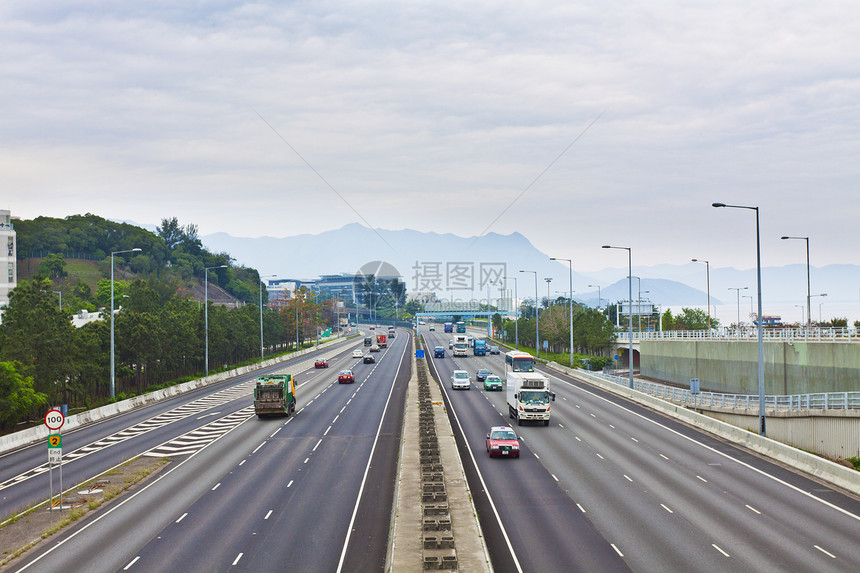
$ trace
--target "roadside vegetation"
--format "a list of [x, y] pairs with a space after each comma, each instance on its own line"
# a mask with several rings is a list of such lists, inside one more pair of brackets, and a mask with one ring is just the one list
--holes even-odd
[[[141, 252], [114, 255], [114, 289], [115, 313], [115, 401], [201, 376], [205, 369], [205, 312], [203, 294], [204, 269], [210, 266], [209, 276], [209, 371], [216, 372], [233, 365], [260, 360], [260, 296], [263, 301], [263, 346], [268, 357], [303, 347], [335, 320], [333, 301], [316, 301], [312, 292], [300, 288], [281, 310], [266, 309], [267, 296], [256, 270], [235, 266], [227, 253], [213, 254], [203, 248], [194, 225], [180, 226], [176, 219], [164, 219], [156, 234], [124, 223], [115, 223], [90, 214], [63, 219], [41, 218], [15, 222], [20, 257], [18, 286], [12, 291], [0, 325], [0, 433], [17, 429], [29, 420], [38, 422], [49, 407], [68, 403], [70, 411], [89, 409], [110, 401], [110, 252], [140, 248]], [[81, 311], [96, 313], [101, 318], [76, 328], [70, 319]], [[67, 262], [67, 253], [78, 258]]]

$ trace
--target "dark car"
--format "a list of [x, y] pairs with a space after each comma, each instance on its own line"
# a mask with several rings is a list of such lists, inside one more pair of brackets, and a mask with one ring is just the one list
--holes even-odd
[[363, 359], [363, 363], [367, 364], [370, 363], [375, 363], [375, 359], [374, 358], [371, 354], [366, 354]]
[[445, 356], [445, 351], [443, 347], [441, 346], [436, 346], [434, 349], [434, 357], [437, 358], [444, 358]]
[[479, 369], [476, 374], [476, 380], [479, 381], [484, 381], [487, 377], [492, 375], [492, 372], [488, 369]]
[[338, 378], [338, 383], [354, 383], [354, 376], [351, 370], [344, 370], [339, 373]]
[[520, 451], [519, 443], [516, 435], [512, 428], [505, 426], [500, 426], [496, 427], [492, 427], [486, 437], [486, 448], [490, 456], [498, 456], [519, 457]]
[[498, 346], [490, 346], [489, 349], [490, 354], [493, 355], [498, 355], [500, 354], [500, 350]]

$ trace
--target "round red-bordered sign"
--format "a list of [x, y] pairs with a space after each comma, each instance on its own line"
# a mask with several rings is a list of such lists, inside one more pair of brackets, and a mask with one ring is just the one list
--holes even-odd
[[45, 416], [45, 425], [51, 430], [57, 430], [61, 429], [65, 422], [65, 417], [60, 410], [49, 410]]

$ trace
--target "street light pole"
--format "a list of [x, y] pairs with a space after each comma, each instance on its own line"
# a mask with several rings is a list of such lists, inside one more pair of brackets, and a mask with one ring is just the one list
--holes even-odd
[[537, 281], [537, 271], [529, 271], [521, 270], [518, 272], [527, 273], [533, 273], [535, 277], [535, 291], [536, 295], [535, 302], [535, 310], [536, 342], [536, 354], [539, 359], [539, 311], [538, 297], [539, 297]]
[[[728, 287], [728, 290], [736, 290], [737, 298], [737, 319], [736, 328], [739, 332], [740, 328], [740, 301], [739, 303], [740, 298], [739, 291], [748, 289], [748, 287]], [[759, 322], [761, 322], [761, 318], [759, 316]]]
[[711, 203], [714, 208], [733, 208], [754, 210], [756, 218], [756, 245], [757, 267], [757, 290], [758, 312], [757, 328], [758, 348], [758, 371], [759, 393], [759, 434], [766, 437], [766, 423], [764, 397], [764, 371], [763, 348], [763, 324], [761, 274], [760, 229], [759, 208], [755, 206], [728, 205], [724, 203]]
[[503, 277], [505, 280], [510, 279], [514, 280], [515, 284], [514, 301], [515, 309], [514, 307], [515, 319], [515, 349], [519, 350], [518, 349], [518, 316], [519, 312], [518, 293], [517, 277], [508, 277], [507, 276]]
[[[549, 310], [550, 304], [550, 284], [553, 279], [551, 278], [553, 277], [545, 277], [544, 281], [545, 280], [547, 284], [547, 311]], [[545, 353], [545, 358], [548, 359], [548, 346]], [[538, 352], [538, 358], [539, 356], [539, 350]]]
[[804, 240], [806, 243], [807, 281], [807, 312], [806, 317], [807, 329], [811, 328], [811, 298], [810, 267], [809, 244], [809, 237], [791, 236], [782, 236], [780, 240], [787, 240], [791, 239]]
[[[650, 289], [645, 291], [640, 291], [639, 297], [637, 301], [638, 315], [638, 329], [641, 333], [641, 302], [644, 300], [641, 298], [641, 294], [650, 294]], [[649, 315], [649, 321], [652, 313], [653, 315], [653, 304], [652, 306], [651, 312]], [[646, 323], [646, 327], [648, 326]]]
[[270, 278], [276, 275], [269, 275], [264, 277], [260, 277], [259, 303], [260, 317], [260, 341], [261, 357], [261, 361], [264, 360], [264, 342], [263, 315], [262, 292], [264, 283], [263, 278]]
[[594, 288], [594, 287], [598, 288], [598, 307], [597, 305], [598, 310], [600, 309], [601, 305], [601, 287], [598, 285], [590, 285], [589, 283], [588, 287], [590, 288]]
[[205, 376], [208, 376], [209, 363], [208, 342], [208, 274], [208, 270], [219, 268], [226, 268], [228, 265], [218, 265], [220, 266], [206, 267], [205, 270], [205, 284], [204, 288], [205, 294], [204, 312], [205, 318]]
[[[628, 312], [628, 319], [629, 354], [628, 360], [629, 372], [629, 387], [634, 389], [633, 366], [633, 348], [632, 325], [632, 313]], [[632, 248], [628, 247], [624, 247], [607, 245], [603, 245], [602, 248], [609, 249], [614, 249], [627, 250], [628, 254], [628, 300], [632, 310]]]
[[128, 250], [116, 251], [111, 253], [111, 299], [110, 348], [110, 397], [115, 398], [115, 335], [114, 312], [114, 255], [133, 252], [141, 252], [141, 248], [135, 248]]
[[804, 323], [806, 322], [804, 318], [804, 312], [805, 308], [804, 305], [793, 305], [796, 307], [801, 308], [802, 314], [802, 321], [800, 322]]
[[573, 292], [572, 285], [572, 259], [556, 258], [552, 257], [551, 260], [567, 261], [569, 264], [569, 316], [570, 344], [570, 349], [569, 364], [572, 369], [573, 367], [573, 346], [574, 342], [573, 327], [573, 305], [572, 296]]
[[706, 270], [707, 292], [707, 298], [708, 320], [708, 330], [711, 331], [711, 325], [710, 302], [709, 277], [709, 261], [705, 260], [695, 259], [691, 259], [692, 262], [700, 262], [706, 264]]
[[[826, 297], [828, 293], [822, 293], [820, 294], [810, 295], [810, 299], [814, 297]], [[819, 307], [820, 312], [818, 313], [820, 314], [819, 319], [819, 323], [822, 323], [821, 322], [821, 307]], [[810, 321], [808, 316], [807, 318], [808, 321], [811, 325], [811, 319]], [[820, 303], [823, 304], [823, 303], [824, 302]], [[819, 325], [820, 328], [820, 324]]]

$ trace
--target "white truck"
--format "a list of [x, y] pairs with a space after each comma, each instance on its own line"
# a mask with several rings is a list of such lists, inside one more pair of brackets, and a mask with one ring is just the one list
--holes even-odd
[[549, 426], [550, 414], [550, 402], [554, 400], [555, 396], [550, 390], [550, 384], [549, 379], [537, 372], [508, 372], [506, 382], [506, 394], [510, 418], [517, 420], [518, 425], [522, 425], [524, 421], [542, 421], [545, 426]]
[[467, 357], [468, 355], [469, 344], [468, 343], [468, 337], [464, 334], [457, 334], [454, 336], [453, 349], [453, 357]]

